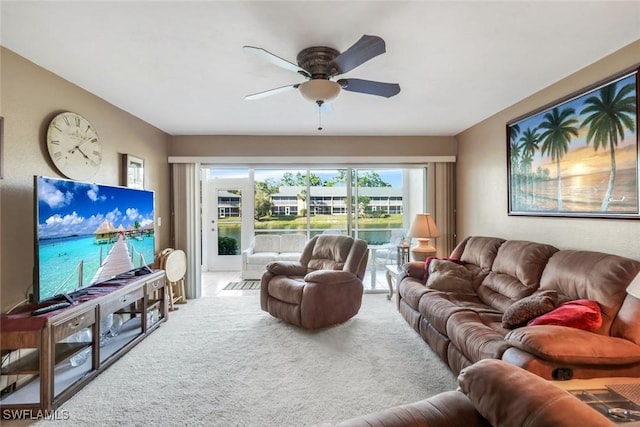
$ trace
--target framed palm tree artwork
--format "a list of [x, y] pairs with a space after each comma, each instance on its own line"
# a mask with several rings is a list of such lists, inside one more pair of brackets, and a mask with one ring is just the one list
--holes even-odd
[[616, 218], [640, 218], [638, 172], [639, 153], [638, 122], [639, 113], [638, 94], [640, 67], [625, 71], [527, 115], [507, 123], [508, 215]]

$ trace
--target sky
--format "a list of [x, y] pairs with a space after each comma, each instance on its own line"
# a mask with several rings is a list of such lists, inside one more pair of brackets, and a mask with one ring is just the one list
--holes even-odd
[[150, 191], [138, 190], [122, 187], [114, 187], [52, 178], [38, 177], [37, 182], [38, 216], [38, 238], [45, 238], [92, 234], [106, 218], [117, 228], [120, 224], [126, 229], [133, 226], [136, 221], [143, 227], [154, 222], [154, 194]]
[[[588, 147], [587, 152], [596, 157], [604, 157], [608, 156], [608, 151], [601, 148], [595, 154], [592, 144], [586, 145], [587, 126], [579, 129], [577, 137], [572, 138], [568, 148], [569, 150], [565, 158], [565, 163], [575, 163], [576, 160], [572, 160], [571, 153], [575, 153], [584, 152], [585, 147]], [[589, 114], [579, 114], [585, 107], [584, 101], [589, 97], [597, 94], [602, 85], [584, 94], [556, 106], [562, 111], [568, 108], [574, 108], [578, 122], [578, 126]], [[520, 132], [518, 136], [518, 144], [522, 144], [520, 140], [526, 129], [535, 129], [544, 119], [544, 115], [548, 112], [552, 110], [552, 106], [550, 108], [516, 122], [520, 127]], [[554, 164], [549, 155], [542, 156], [540, 150], [537, 150], [533, 157], [532, 170], [535, 171], [538, 167], [549, 169], [551, 176], [555, 176], [556, 172]], [[636, 145], [637, 137], [636, 132], [625, 129], [624, 139], [618, 142], [616, 151], [622, 154], [623, 148]], [[595, 162], [591, 161], [590, 158], [583, 154], [582, 158], [591, 162], [592, 170], [596, 165], [598, 170], [607, 170], [610, 168], [609, 163]], [[634, 74], [619, 79], [617, 85], [618, 90], [627, 84], [635, 82], [636, 77], [634, 72]], [[544, 130], [538, 130], [538, 134], [544, 133]], [[591, 173], [596, 172], [593, 170], [585, 171], [584, 173], [590, 172]], [[633, 158], [636, 153], [631, 153], [630, 157]], [[614, 83], [612, 82], [607, 82], [604, 86]], [[542, 147], [541, 141], [538, 147]]]
[[[374, 170], [381, 176], [383, 181], [394, 187], [402, 187], [402, 169], [383, 169], [377, 168], [375, 169], [359, 169], [363, 171]], [[273, 169], [265, 170], [255, 169], [255, 181], [263, 181], [268, 178], [272, 178], [278, 181], [286, 171], [294, 174], [299, 171], [295, 170]], [[225, 178], [246, 178], [248, 175], [248, 169], [215, 169], [214, 173], [216, 177]], [[312, 169], [311, 173], [317, 175], [324, 181], [331, 179], [337, 174], [337, 170], [317, 169]], [[307, 169], [300, 169], [300, 173], [305, 173]]]

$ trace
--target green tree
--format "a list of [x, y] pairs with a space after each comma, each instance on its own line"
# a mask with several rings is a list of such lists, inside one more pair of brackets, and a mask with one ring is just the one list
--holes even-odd
[[520, 127], [518, 124], [514, 124], [509, 127], [509, 134], [510, 142], [513, 142], [517, 140], [519, 138], [517, 138], [520, 132]]
[[329, 187], [333, 187], [339, 185], [345, 185], [346, 183], [346, 170], [344, 169], [340, 169], [339, 171], [338, 169], [338, 174], [329, 180], [325, 182], [325, 186]]
[[307, 190], [305, 186], [300, 192], [297, 196], [298, 200], [302, 201], [303, 205], [300, 212], [300, 216], [306, 216], [307, 208], [307, 200], [308, 202], [307, 195]]
[[[306, 187], [307, 183], [306, 176], [307, 175], [300, 172], [296, 172], [295, 176], [292, 172], [285, 172], [280, 182], [280, 186], [302, 186]], [[309, 177], [309, 186], [322, 186], [323, 184], [322, 179], [318, 176], [310, 172]]]
[[544, 115], [544, 120], [539, 126], [540, 129], [544, 130], [540, 137], [542, 144], [541, 150], [542, 154], [548, 154], [552, 160], [556, 162], [557, 188], [557, 211], [563, 211], [562, 198], [562, 189], [560, 163], [561, 160], [567, 152], [572, 137], [578, 137], [578, 128], [575, 126], [578, 120], [575, 116], [575, 110], [572, 108], [568, 108], [561, 111], [556, 107], [551, 111]]
[[625, 128], [635, 132], [634, 118], [637, 110], [634, 83], [627, 84], [618, 91], [616, 82], [600, 88], [598, 95], [591, 96], [585, 100], [586, 107], [579, 114], [589, 114], [582, 120], [582, 126], [589, 126], [586, 140], [587, 144], [593, 142], [594, 151], [609, 149], [611, 166], [607, 189], [600, 208], [601, 211], [607, 211], [614, 187], [616, 175], [616, 162], [615, 149], [624, 136]]
[[[520, 189], [518, 185], [520, 153], [521, 148], [517, 141], [518, 140], [511, 140], [509, 149], [510, 171], [510, 183], [511, 190], [510, 194], [511, 198], [511, 205], [513, 209], [520, 209], [520, 196], [519, 198]], [[514, 135], [513, 131], [510, 135]]]
[[358, 187], [392, 187], [389, 183], [385, 182], [377, 172], [373, 171], [368, 171], [363, 174], [358, 176]]
[[277, 193], [277, 186], [273, 184], [273, 180], [268, 179], [264, 181], [255, 181], [255, 196], [254, 219], [259, 220], [263, 217], [270, 215], [273, 208], [273, 204], [271, 200], [271, 195]]

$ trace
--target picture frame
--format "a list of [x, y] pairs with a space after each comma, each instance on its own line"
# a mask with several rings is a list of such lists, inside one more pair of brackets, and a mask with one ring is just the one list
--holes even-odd
[[508, 215], [632, 219], [640, 219], [639, 202], [639, 153], [638, 121], [639, 115], [638, 96], [640, 65], [626, 70], [521, 117], [506, 123], [508, 202]]
[[122, 154], [122, 185], [131, 188], [144, 189], [144, 160], [138, 157], [128, 154]]

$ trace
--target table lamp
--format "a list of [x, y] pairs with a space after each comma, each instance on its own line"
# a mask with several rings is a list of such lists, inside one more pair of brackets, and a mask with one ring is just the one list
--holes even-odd
[[415, 261], [425, 261], [428, 256], [435, 256], [436, 252], [436, 248], [429, 245], [429, 239], [432, 238], [439, 237], [440, 233], [433, 219], [429, 213], [422, 213], [416, 215], [412, 223], [407, 236], [409, 236], [416, 239], [417, 244], [410, 249]]
[[628, 294], [638, 299], [640, 299], [640, 271], [631, 282], [627, 288], [626, 290]]

